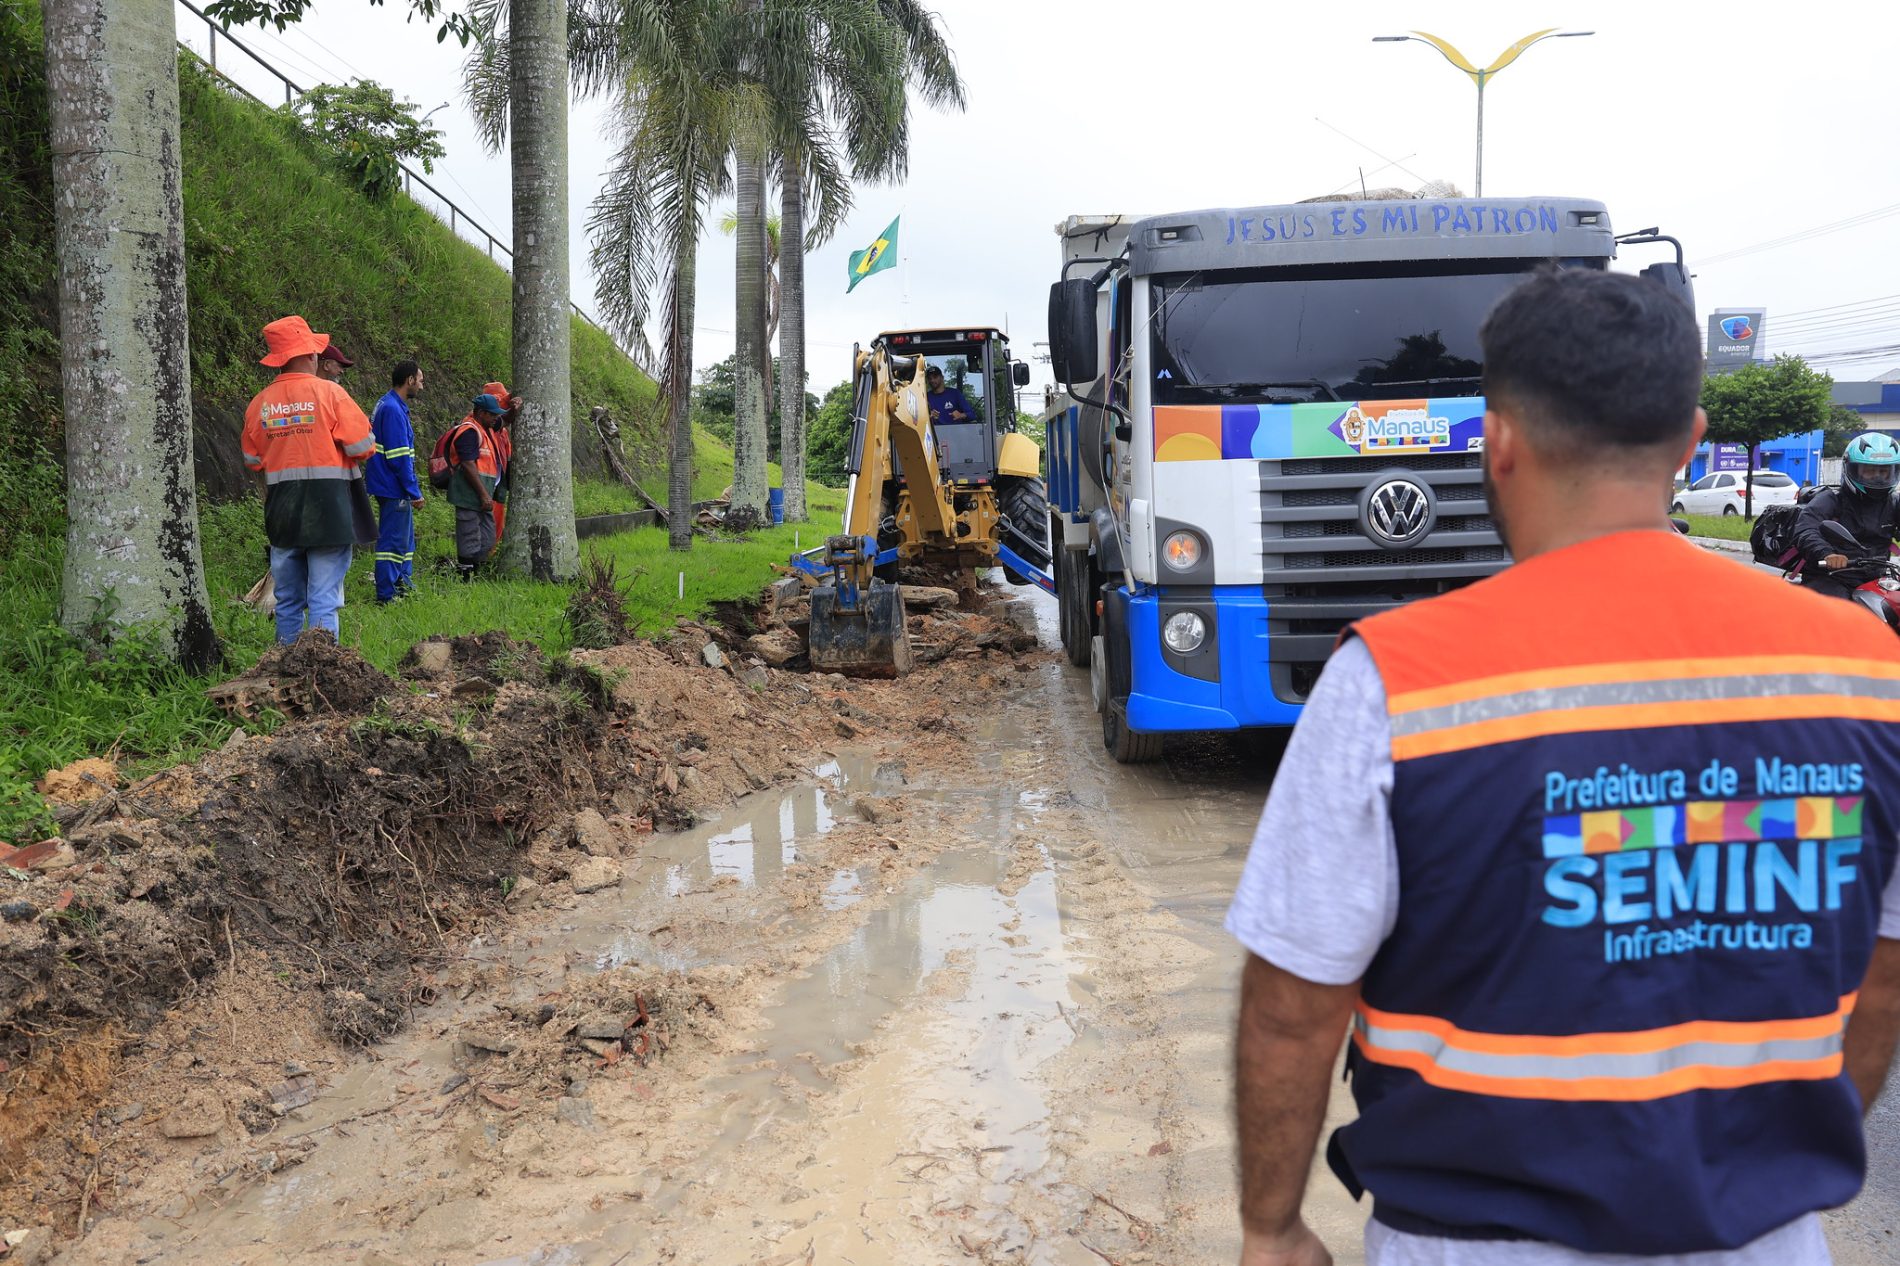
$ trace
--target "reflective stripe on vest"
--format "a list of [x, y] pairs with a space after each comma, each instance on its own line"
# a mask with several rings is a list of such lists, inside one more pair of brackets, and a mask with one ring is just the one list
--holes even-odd
[[1555, 734], [1810, 717], [1900, 721], [1900, 663], [1829, 656], [1751, 656], [1722, 659], [1641, 661], [1512, 674], [1394, 695], [1389, 700], [1395, 761]]
[[1855, 995], [1849, 995], [1829, 1014], [1806, 1019], [1753, 1022], [1696, 1021], [1649, 1030], [1563, 1036], [1514, 1035], [1471, 1032], [1429, 1016], [1393, 1014], [1360, 1004], [1353, 1019], [1353, 1040], [1360, 1053], [1373, 1062], [1415, 1071], [1428, 1084], [1451, 1090], [1513, 1098], [1577, 1101], [1634, 1101], [1655, 1099], [1700, 1089], [1729, 1089], [1775, 1081], [1831, 1078], [1841, 1073], [1843, 1036]]

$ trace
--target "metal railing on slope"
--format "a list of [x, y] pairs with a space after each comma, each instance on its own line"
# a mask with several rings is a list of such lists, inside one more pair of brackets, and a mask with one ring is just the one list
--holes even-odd
[[[223, 28], [189, 0], [175, 2], [202, 22], [208, 30], [208, 58], [180, 39], [179, 47], [195, 57], [228, 86], [263, 105], [268, 103], [219, 67], [220, 39], [282, 83], [287, 105], [306, 90], [255, 50]], [[485, 240], [488, 257], [495, 261], [497, 248], [501, 253], [500, 263], [507, 268], [512, 262], [512, 248], [408, 164], [397, 162], [404, 175], [405, 193], [416, 203], [445, 221], [454, 233], [462, 237], [462, 222]], [[645, 361], [570, 297], [570, 309], [605, 335], [613, 345], [650, 379], [659, 381], [658, 369]], [[418, 184], [439, 200], [448, 213], [446, 217], [426, 200], [415, 197], [414, 188]]]

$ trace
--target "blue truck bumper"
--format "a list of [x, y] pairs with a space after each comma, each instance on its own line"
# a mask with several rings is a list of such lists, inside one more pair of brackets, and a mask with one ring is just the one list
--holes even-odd
[[1128, 726], [1140, 732], [1205, 731], [1292, 725], [1298, 718], [1301, 706], [1278, 699], [1271, 686], [1267, 629], [1268, 602], [1255, 586], [1219, 586], [1196, 593], [1194, 607], [1214, 609], [1214, 647], [1200, 653], [1214, 657], [1218, 667], [1215, 681], [1183, 672], [1170, 663], [1160, 638], [1161, 610], [1170, 597], [1151, 590], [1135, 596], [1118, 590], [1114, 597], [1125, 603], [1131, 655], [1132, 687], [1126, 710]]

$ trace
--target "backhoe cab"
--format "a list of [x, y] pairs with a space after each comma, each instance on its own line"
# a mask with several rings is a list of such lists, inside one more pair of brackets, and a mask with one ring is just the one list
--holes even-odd
[[[882, 333], [868, 349], [854, 349], [853, 433], [846, 464], [850, 480], [842, 533], [794, 563], [823, 580], [811, 595], [810, 656], [814, 669], [863, 676], [894, 676], [908, 670], [911, 660], [902, 600], [895, 583], [901, 566], [952, 570], [966, 599], [975, 595], [975, 570], [1003, 564], [1012, 583], [1048, 586], [1047, 507], [1038, 445], [1016, 431], [1015, 388], [1028, 384], [1028, 365], [1010, 360], [1005, 336], [993, 328], [966, 328]], [[941, 390], [930, 391], [932, 369], [942, 374]]]

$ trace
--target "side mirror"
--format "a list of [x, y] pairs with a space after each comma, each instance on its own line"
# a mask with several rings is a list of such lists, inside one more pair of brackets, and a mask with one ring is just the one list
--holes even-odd
[[1845, 551], [1857, 553], [1863, 548], [1857, 538], [1841, 524], [1835, 521], [1829, 520], [1821, 523], [1818, 530], [1827, 543]]
[[1026, 387], [1030, 384], [1031, 376], [1030, 366], [1026, 362], [1018, 361], [1011, 365], [1011, 377], [1013, 385], [1018, 388]]
[[1058, 382], [1069, 384], [1092, 381], [1099, 375], [1096, 321], [1096, 285], [1087, 278], [1071, 278], [1051, 286], [1048, 313], [1048, 326], [1053, 374]]
[[1694, 313], [1695, 309], [1693, 286], [1684, 267], [1673, 261], [1665, 261], [1649, 265], [1641, 270], [1639, 275], [1661, 285], [1680, 300]]

